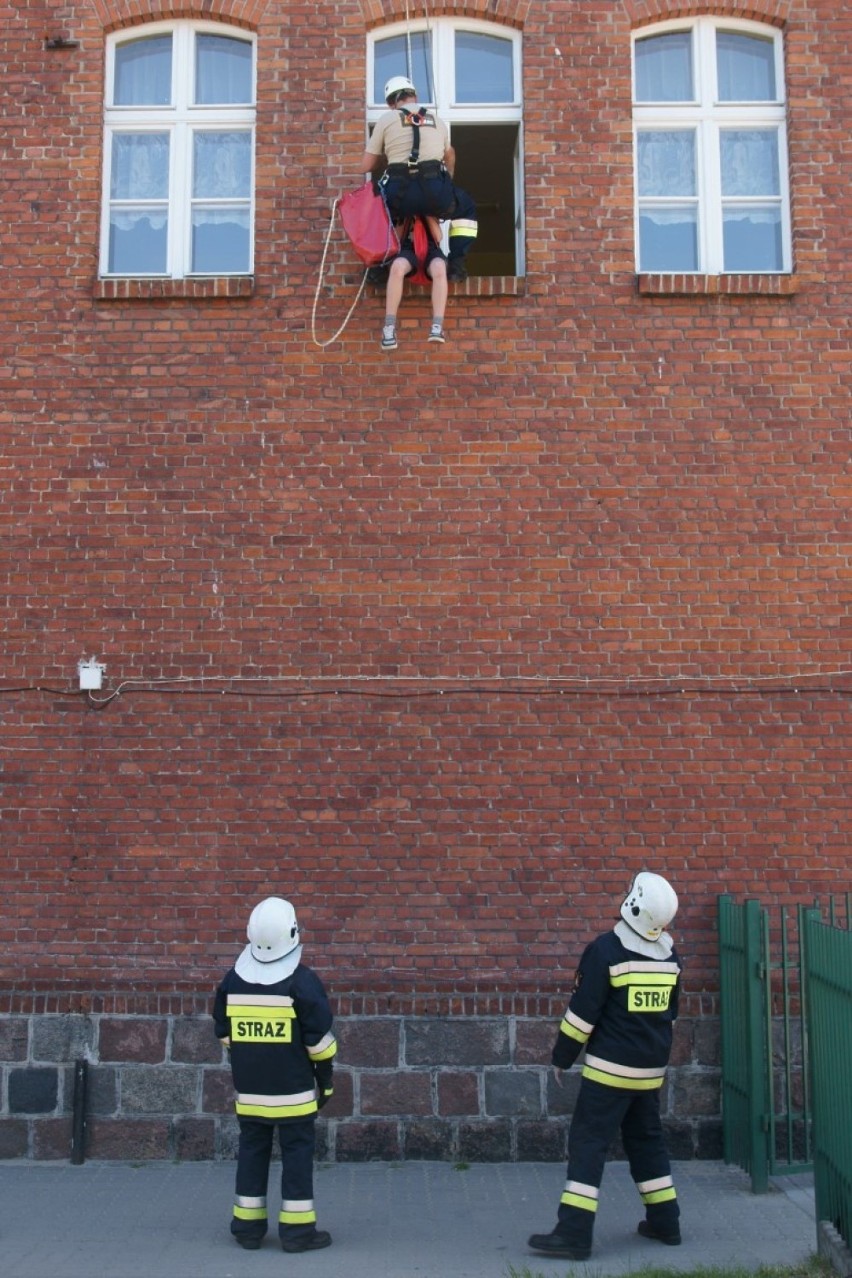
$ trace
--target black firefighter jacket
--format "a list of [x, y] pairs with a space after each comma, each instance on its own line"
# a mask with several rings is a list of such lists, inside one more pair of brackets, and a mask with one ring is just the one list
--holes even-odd
[[291, 975], [272, 985], [253, 984], [242, 979], [232, 967], [221, 983], [215, 997], [213, 1016], [217, 1037], [230, 1039], [230, 1060], [236, 1096], [236, 1114], [242, 1118], [275, 1122], [312, 1117], [332, 1092], [333, 1060], [338, 1047], [331, 1029], [333, 1018], [322, 982], [309, 967], [300, 964]]
[[627, 948], [614, 930], [589, 943], [582, 955], [569, 1005], [561, 1024], [551, 1062], [560, 1069], [569, 1069], [585, 1046], [586, 1052], [581, 1076], [605, 1085], [633, 1090], [649, 1090], [661, 1087], [671, 1051], [673, 1022], [677, 1015], [681, 964], [674, 948], [666, 957], [651, 958]]

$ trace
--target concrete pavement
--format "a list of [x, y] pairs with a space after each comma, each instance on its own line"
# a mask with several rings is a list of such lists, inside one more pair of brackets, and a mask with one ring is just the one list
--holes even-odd
[[[547, 1278], [563, 1278], [571, 1270], [581, 1278], [621, 1275], [648, 1265], [675, 1270], [734, 1265], [748, 1269], [803, 1260], [817, 1251], [813, 1191], [805, 1177], [757, 1198], [745, 1174], [716, 1162], [680, 1162], [673, 1167], [682, 1213], [683, 1246], [672, 1249], [643, 1239], [635, 1233], [642, 1211], [625, 1162], [606, 1165], [591, 1261], [577, 1266], [532, 1254], [525, 1245], [528, 1234], [552, 1229], [565, 1168], [553, 1163], [473, 1164], [468, 1166], [431, 1162], [319, 1165], [314, 1183], [319, 1225], [331, 1232], [335, 1243], [328, 1250], [292, 1256], [281, 1251], [274, 1224], [260, 1252], [243, 1252], [229, 1236], [234, 1163], [40, 1163], [0, 1161], [0, 1272], [7, 1278], [267, 1278], [272, 1275], [298, 1275], [302, 1278]], [[279, 1207], [272, 1176], [269, 1203], [273, 1223]]]

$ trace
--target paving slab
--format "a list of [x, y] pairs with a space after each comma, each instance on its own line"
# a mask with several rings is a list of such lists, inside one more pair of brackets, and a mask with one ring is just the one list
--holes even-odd
[[[604, 1177], [591, 1261], [578, 1265], [537, 1256], [526, 1247], [528, 1234], [552, 1229], [565, 1171], [554, 1163], [460, 1164], [429, 1162], [319, 1165], [314, 1183], [319, 1225], [331, 1231], [334, 1245], [325, 1251], [294, 1256], [283, 1253], [273, 1230], [258, 1252], [243, 1252], [228, 1233], [234, 1178], [234, 1163], [92, 1162], [81, 1164], [0, 1161], [0, 1272], [7, 1278], [268, 1278], [273, 1274], [305, 1278], [512, 1278], [619, 1277], [648, 1265], [684, 1272], [699, 1266], [735, 1266], [750, 1270], [805, 1260], [816, 1251], [813, 1190], [805, 1177], [786, 1188], [780, 1180], [764, 1195], [754, 1196], [745, 1173], [716, 1162], [679, 1162], [673, 1166], [682, 1214], [683, 1245], [677, 1249], [644, 1240], [635, 1233], [642, 1211], [625, 1163], [609, 1163]], [[270, 1215], [277, 1215], [277, 1199], [271, 1185]]]

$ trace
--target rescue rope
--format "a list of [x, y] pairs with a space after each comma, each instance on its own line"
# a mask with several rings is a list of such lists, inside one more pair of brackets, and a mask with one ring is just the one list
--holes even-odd
[[340, 202], [338, 198], [333, 201], [331, 216], [323, 250], [316, 289], [314, 297], [311, 320], [312, 339], [319, 348], [326, 348], [339, 338], [345, 329], [363, 293], [367, 280], [369, 268], [365, 268], [363, 276], [355, 298], [342, 323], [330, 339], [321, 342], [316, 335], [316, 314], [325, 272], [326, 262], [336, 213]]

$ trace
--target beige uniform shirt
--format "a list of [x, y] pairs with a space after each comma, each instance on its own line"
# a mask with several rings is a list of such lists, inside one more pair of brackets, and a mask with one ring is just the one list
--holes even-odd
[[[408, 113], [398, 108], [384, 113], [378, 120], [366, 147], [367, 153], [375, 155], [386, 155], [388, 164], [407, 163], [413, 146], [414, 134], [411, 125], [403, 122]], [[420, 141], [418, 161], [442, 160], [449, 144], [447, 127], [434, 113], [425, 111], [425, 120], [420, 126]]]

